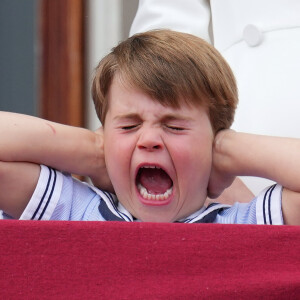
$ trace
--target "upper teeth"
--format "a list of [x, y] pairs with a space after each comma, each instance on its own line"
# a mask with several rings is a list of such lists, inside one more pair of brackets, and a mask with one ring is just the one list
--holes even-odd
[[152, 194], [148, 193], [147, 189], [139, 183], [138, 185], [138, 189], [140, 193], [143, 197], [144, 198], [150, 200], [165, 200], [171, 195], [173, 187], [171, 187], [163, 194]]
[[149, 168], [153, 169], [158, 168], [156, 169], [160, 169], [162, 168], [152, 165], [146, 165], [141, 168]]

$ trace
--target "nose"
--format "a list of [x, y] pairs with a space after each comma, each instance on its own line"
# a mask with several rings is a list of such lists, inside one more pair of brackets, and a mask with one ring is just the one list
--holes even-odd
[[155, 151], [163, 149], [163, 141], [158, 129], [145, 129], [140, 135], [137, 144], [137, 148], [141, 150], [151, 151]]

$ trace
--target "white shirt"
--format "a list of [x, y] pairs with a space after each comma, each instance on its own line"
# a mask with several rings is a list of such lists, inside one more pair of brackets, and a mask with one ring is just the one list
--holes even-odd
[[[79, 181], [73, 178], [68, 174], [64, 174], [51, 168], [42, 165], [39, 179], [35, 190], [28, 204], [20, 218], [22, 220], [70, 220], [93, 221], [105, 221], [109, 220], [114, 221], [138, 221], [124, 207], [117, 199], [116, 196]], [[204, 207], [194, 213], [184, 220], [178, 220], [178, 222], [187, 223], [206, 223], [210, 222], [214, 223], [231, 224], [264, 224], [283, 225], [283, 220], [281, 206], [281, 199], [282, 187], [279, 185], [275, 185], [266, 189], [249, 203], [236, 203], [232, 206], [221, 204], [214, 204], [208, 207]]]

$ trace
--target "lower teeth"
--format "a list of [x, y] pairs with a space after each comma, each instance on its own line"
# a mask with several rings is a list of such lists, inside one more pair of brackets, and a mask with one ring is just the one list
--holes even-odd
[[164, 194], [152, 194], [148, 193], [147, 189], [140, 184], [138, 184], [138, 189], [140, 193], [143, 197], [144, 198], [150, 200], [165, 200], [171, 195], [173, 187], [169, 188]]

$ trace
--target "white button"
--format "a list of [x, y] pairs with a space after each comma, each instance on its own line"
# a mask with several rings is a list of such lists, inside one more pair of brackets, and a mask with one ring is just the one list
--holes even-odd
[[243, 33], [243, 37], [246, 42], [250, 47], [254, 47], [259, 45], [262, 41], [263, 39], [263, 35], [262, 33], [255, 25], [249, 24], [244, 29]]

